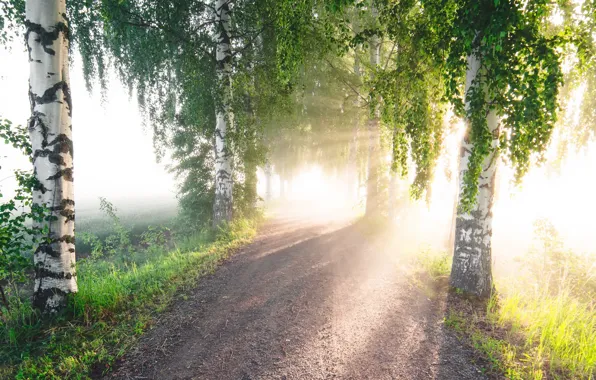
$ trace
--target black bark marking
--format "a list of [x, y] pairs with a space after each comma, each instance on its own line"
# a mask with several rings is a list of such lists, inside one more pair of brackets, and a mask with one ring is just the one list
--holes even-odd
[[75, 220], [75, 211], [70, 209], [68, 209], [60, 211], [60, 215], [66, 218], [65, 223], [74, 222]]
[[[494, 199], [494, 174], [487, 186], [489, 188], [490, 196], [487, 215], [483, 218], [481, 210], [477, 210], [470, 213], [471, 218], [468, 219], [458, 216], [456, 220], [455, 233], [455, 249], [452, 267], [451, 278], [451, 285], [464, 291], [482, 297], [489, 297], [493, 289], [492, 266], [492, 228], [484, 232], [483, 223], [488, 219], [492, 219], [493, 214], [492, 210]], [[462, 233], [463, 231], [470, 233], [468, 242]], [[488, 244], [484, 243], [484, 237], [489, 237]], [[473, 258], [477, 261], [473, 267], [472, 262]], [[482, 231], [483, 233], [475, 235], [476, 231]]]
[[74, 208], [75, 202], [76, 201], [69, 199], [63, 199], [62, 201], [61, 199], [60, 205], [56, 206], [50, 208], [51, 211], [58, 211], [63, 210], [69, 207], [69, 206], [73, 206]]
[[73, 273], [58, 272], [54, 272], [45, 268], [44, 268], [42, 263], [38, 263], [38, 265], [35, 270], [36, 274], [36, 278], [42, 278], [65, 279], [70, 279], [74, 277]]
[[59, 258], [61, 256], [61, 252], [53, 249], [51, 241], [50, 243], [45, 242], [47, 243], [40, 243], [35, 252], [35, 256], [36, 255], [40, 253], [48, 255], [55, 258]]
[[67, 82], [63, 80], [54, 84], [53, 86], [45, 90], [44, 94], [42, 96], [38, 96], [34, 94], [29, 95], [33, 97], [34, 104], [46, 104], [54, 102], [60, 102], [57, 96], [57, 91], [62, 90], [63, 95], [68, 107], [68, 112], [69, 116], [72, 116], [72, 106], [71, 95], [69, 86]]
[[28, 44], [30, 32], [34, 32], [39, 36], [34, 40], [40, 43], [44, 51], [45, 52], [50, 55], [55, 55], [55, 51], [50, 47], [53, 45], [54, 41], [58, 39], [61, 33], [67, 41], [70, 41], [70, 35], [68, 26], [63, 22], [59, 22], [54, 25], [50, 31], [45, 30], [40, 24], [34, 23], [28, 20], [25, 20], [26, 31], [25, 36], [29, 58], [32, 62], [31, 52], [32, 48]]
[[47, 145], [47, 141], [49, 133], [49, 130], [43, 120], [44, 113], [36, 111], [32, 111], [32, 115], [28, 123], [29, 130], [32, 131], [34, 130], [36, 126], [39, 126], [42, 137], [42, 148], [45, 148]]
[[222, 181], [230, 179], [231, 176], [229, 172], [223, 169], [220, 169], [217, 173], [217, 178], [221, 181]]
[[50, 207], [50, 211], [57, 212], [62, 216], [66, 218], [65, 223], [74, 222], [75, 220], [75, 211], [73, 210], [75, 202], [69, 199], [63, 199], [58, 206]]
[[230, 49], [231, 47], [231, 41], [230, 36], [224, 25], [224, 21], [222, 16], [227, 15], [229, 19], [230, 10], [228, 2], [226, 2], [217, 10], [218, 14], [217, 17], [218, 19], [217, 26], [219, 33], [218, 44], [227, 44], [227, 49], [223, 51], [224, 57], [217, 61], [217, 69], [224, 71], [225, 65], [231, 63], [232, 57]]
[[225, 137], [221, 130], [220, 129], [216, 129], [215, 132], [216, 137], [218, 137], [225, 142]]
[[63, 235], [63, 236], [57, 239], [55, 239], [55, 242], [65, 242], [69, 244], [75, 244], [76, 240], [75, 236], [71, 235]]
[[[39, 149], [34, 152], [33, 159], [34, 163], [38, 157], [49, 157], [49, 161], [55, 164], [60, 165], [65, 165], [63, 154], [70, 154], [72, 158], [73, 150], [73, 145], [72, 141], [69, 137], [64, 134], [59, 134], [55, 139], [48, 143], [43, 144], [41, 145], [45, 145], [45, 149]], [[53, 146], [53, 150], [48, 148]]]
[[[36, 256], [39, 253], [43, 253], [55, 258], [60, 258], [61, 254], [60, 250], [55, 250], [53, 247], [54, 244], [59, 243], [65, 243], [74, 245], [76, 244], [76, 240], [75, 236], [71, 235], [64, 235], [58, 238], [52, 238], [47, 241], [40, 244], [37, 248], [35, 252]], [[74, 219], [74, 212], [73, 217]]]
[[[50, 288], [48, 289], [39, 289], [34, 293], [32, 302], [34, 307], [42, 311], [46, 314], [53, 314], [65, 308], [67, 303], [67, 293], [62, 290], [58, 288]], [[55, 305], [51, 307], [47, 304], [49, 299], [56, 295], [58, 295], [60, 300], [59, 305]]]
[[62, 177], [65, 181], [73, 182], [73, 169], [71, 168], [66, 168], [60, 170], [55, 174], [47, 178], [47, 180], [54, 180], [58, 179]]

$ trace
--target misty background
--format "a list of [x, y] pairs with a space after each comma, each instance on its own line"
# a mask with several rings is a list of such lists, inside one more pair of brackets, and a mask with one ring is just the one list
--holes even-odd
[[[121, 213], [166, 211], [174, 216], [176, 207], [176, 179], [167, 169], [169, 161], [167, 154], [158, 164], [154, 152], [151, 132], [144, 127], [136, 100], [112, 73], [109, 79], [108, 88], [103, 98], [98, 84], [90, 94], [85, 87], [79, 57], [75, 52], [71, 69], [71, 77], [73, 98], [73, 126], [75, 178], [75, 195], [79, 220], [98, 211], [100, 197], [104, 197], [116, 205]], [[563, 159], [558, 155], [562, 130], [561, 125], [577, 124], [583, 92], [581, 88], [561, 110], [561, 124], [555, 132], [544, 164], [532, 168], [519, 186], [513, 183], [512, 170], [504, 164], [499, 168], [494, 223], [493, 259], [498, 273], [511, 258], [525, 254], [533, 243], [534, 222], [547, 218], [559, 232], [566, 247], [578, 253], [594, 253], [592, 216], [596, 214], [596, 200], [594, 196], [596, 165], [596, 152], [593, 142], [582, 148], [571, 148]], [[448, 250], [456, 188], [456, 181], [458, 149], [462, 128], [461, 124], [445, 139], [444, 152], [438, 163], [430, 202], [412, 201], [404, 203], [396, 225], [397, 233], [403, 240], [400, 249], [415, 251], [423, 247]], [[14, 41], [10, 50], [0, 48], [0, 87], [12, 90], [0, 92], [1, 115], [15, 124], [24, 125], [30, 115], [27, 83], [29, 70], [26, 53], [21, 41]], [[338, 200], [335, 190], [341, 187], [342, 178], [325, 176], [317, 166], [307, 168], [292, 180], [288, 196], [290, 200], [324, 200], [323, 204]], [[0, 188], [7, 198], [11, 196], [15, 184], [11, 171], [17, 168], [30, 170], [30, 163], [18, 152], [1, 142], [0, 149]], [[280, 196], [279, 176], [273, 175], [273, 196]], [[263, 171], [259, 169], [259, 194], [264, 195], [265, 188]], [[354, 209], [359, 205], [344, 205]]]

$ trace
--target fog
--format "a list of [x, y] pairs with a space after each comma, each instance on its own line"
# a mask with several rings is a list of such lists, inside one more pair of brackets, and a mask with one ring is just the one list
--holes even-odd
[[[98, 86], [90, 94], [86, 89], [78, 57], [76, 54], [71, 71], [73, 100], [73, 134], [75, 150], [75, 197], [80, 212], [97, 209], [99, 197], [106, 197], [123, 210], [136, 208], [151, 204], [175, 204], [176, 180], [167, 170], [167, 161], [157, 164], [154, 152], [151, 133], [144, 128], [136, 101], [115, 77], [110, 77], [106, 96], [102, 99]], [[525, 254], [532, 244], [534, 223], [541, 218], [547, 218], [559, 231], [566, 247], [577, 252], [593, 252], [593, 228], [590, 218], [596, 214], [596, 200], [593, 195], [594, 181], [592, 173], [596, 173], [596, 151], [594, 143], [580, 149], [571, 149], [563, 160], [558, 162], [558, 150], [562, 135], [560, 131], [555, 133], [544, 164], [532, 168], [520, 184], [513, 183], [513, 172], [505, 163], [500, 165], [497, 182], [498, 188], [494, 214], [493, 260], [497, 271], [507, 271], [507, 264], [511, 258]], [[430, 202], [412, 200], [399, 211], [395, 225], [396, 235], [402, 239], [398, 249], [415, 251], [425, 247], [449, 251], [456, 189], [458, 142], [461, 138], [462, 127], [461, 123], [445, 139], [444, 153], [437, 166]], [[325, 174], [319, 165], [303, 167], [297, 176], [287, 180], [288, 200], [308, 202], [314, 212], [362, 211], [366, 188], [360, 188], [358, 201], [349, 199], [345, 178], [338, 174], [331, 176]], [[27, 88], [28, 68], [26, 54], [18, 42], [9, 50], [0, 50], [0, 87], [12, 90], [0, 92], [1, 116], [17, 124], [24, 124], [29, 116]], [[30, 169], [30, 163], [16, 151], [2, 143], [0, 152], [2, 168], [0, 186], [6, 197], [10, 198], [15, 180], [10, 175], [13, 168]], [[564, 113], [564, 123], [577, 123], [581, 94], [575, 94]], [[259, 170], [258, 193], [265, 199], [265, 177], [263, 171]], [[275, 173], [272, 178], [274, 198], [280, 195], [280, 178]], [[348, 144], [350, 136], [346, 134], [344, 144]]]
[[[71, 86], [73, 97], [73, 131], [75, 182], [75, 197], [79, 210], [98, 206], [98, 197], [106, 197], [121, 207], [142, 202], [174, 202], [176, 189], [174, 178], [166, 169], [167, 162], [157, 164], [154, 152], [151, 133], [144, 128], [135, 97], [130, 98], [128, 92], [114, 76], [110, 77], [104, 103], [97, 84], [91, 94], [86, 89], [78, 54], [74, 54], [74, 61], [71, 67]], [[30, 114], [28, 99], [28, 84], [29, 67], [27, 63], [27, 56], [22, 44], [15, 42], [10, 50], [0, 49], [0, 88], [11, 90], [0, 92], [0, 116], [16, 124], [24, 125]], [[3, 143], [0, 146], [0, 157], [2, 169], [0, 173], [0, 186], [6, 197], [10, 197], [15, 184], [11, 175], [14, 168], [30, 170], [30, 163], [18, 152]]]

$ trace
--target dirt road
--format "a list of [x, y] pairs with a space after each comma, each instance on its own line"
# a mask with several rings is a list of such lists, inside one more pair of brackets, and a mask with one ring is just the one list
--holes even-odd
[[443, 326], [444, 304], [440, 297], [429, 299], [427, 294], [409, 280], [394, 251], [386, 249], [380, 237], [371, 237], [359, 224], [324, 219], [309, 220], [298, 217], [276, 217], [266, 224], [255, 241], [236, 254], [214, 274], [200, 280], [195, 291], [190, 294], [187, 300], [176, 303], [141, 340], [137, 348], [127, 356], [109, 378], [128, 379], [456, 379], [480, 379], [485, 378], [473, 363], [473, 355]]

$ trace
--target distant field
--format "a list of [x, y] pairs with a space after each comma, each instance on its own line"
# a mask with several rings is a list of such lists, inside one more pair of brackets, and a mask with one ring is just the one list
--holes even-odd
[[[169, 226], [173, 223], [174, 219], [177, 214], [177, 203], [175, 199], [153, 198], [146, 198], [142, 199], [126, 199], [108, 200], [116, 206], [117, 210], [117, 214], [123, 225], [131, 230], [133, 240], [143, 232], [150, 226]], [[90, 233], [100, 238], [104, 238], [113, 231], [113, 225], [109, 218], [100, 211], [99, 204], [99, 200], [87, 200], [78, 202], [75, 227], [77, 233]], [[79, 240], [77, 242], [77, 255], [87, 255], [90, 251], [90, 246]]]

